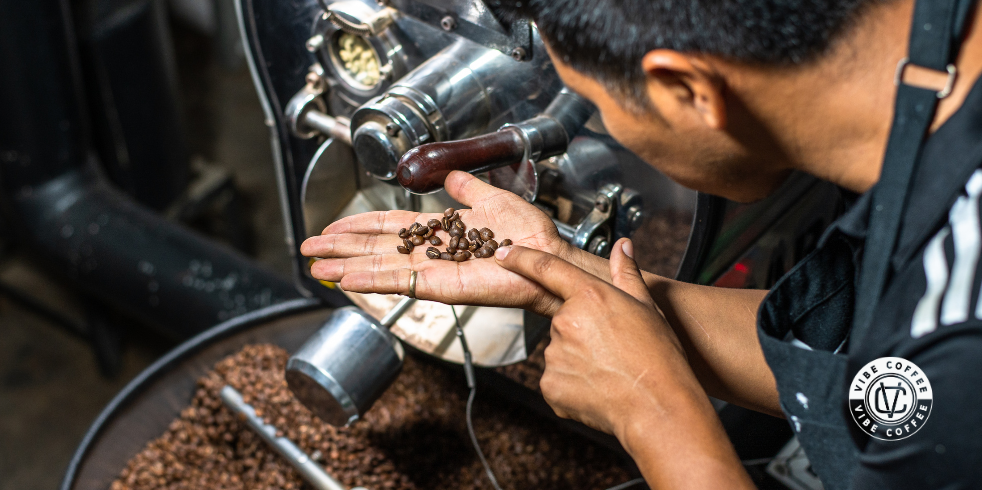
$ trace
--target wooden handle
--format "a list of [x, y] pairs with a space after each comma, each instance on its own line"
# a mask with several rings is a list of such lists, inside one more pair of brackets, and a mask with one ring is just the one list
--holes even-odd
[[400, 184], [412, 192], [420, 194], [427, 193], [440, 189], [451, 171], [456, 170], [477, 173], [521, 162], [524, 155], [524, 144], [516, 129], [506, 129], [501, 131], [467, 139], [448, 142], [439, 142], [426, 144], [413, 148], [402, 157], [398, 165], [396, 175]]

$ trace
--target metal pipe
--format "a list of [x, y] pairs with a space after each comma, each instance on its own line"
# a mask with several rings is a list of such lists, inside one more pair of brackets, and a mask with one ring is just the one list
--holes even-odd
[[314, 109], [310, 109], [305, 113], [303, 124], [324, 134], [330, 137], [344, 142], [350, 146], [352, 144], [351, 140], [350, 119], [342, 117], [333, 117], [323, 113]]
[[277, 428], [266, 423], [263, 419], [256, 415], [255, 410], [252, 406], [244, 402], [242, 395], [232, 387], [226, 384], [221, 391], [220, 395], [225, 405], [233, 412], [243, 417], [248, 426], [285, 459], [301, 474], [304, 479], [318, 490], [347, 490], [347, 488], [329, 474], [291, 441], [285, 437], [276, 437]]
[[31, 188], [31, 193], [13, 200], [18, 234], [31, 244], [29, 251], [53, 274], [74, 282], [84, 291], [123, 312], [176, 338], [188, 338], [229, 318], [300, 296], [288, 280], [256, 264], [250, 259], [227, 247], [213, 242], [139, 205], [106, 182], [94, 168], [69, 172], [43, 185]]
[[[234, 316], [300, 296], [290, 281], [262, 268], [244, 256], [165, 219], [110, 185], [91, 154], [88, 124], [69, 2], [0, 2], [0, 76], [0, 161], [0, 205], [9, 219], [10, 231], [57, 277], [73, 281], [80, 290], [141, 321], [156, 326], [173, 337], [186, 338]], [[337, 306], [346, 302], [338, 294]]]

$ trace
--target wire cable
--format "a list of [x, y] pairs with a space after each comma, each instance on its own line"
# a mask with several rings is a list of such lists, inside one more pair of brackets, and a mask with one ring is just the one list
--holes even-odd
[[464, 369], [468, 387], [470, 391], [466, 405], [466, 423], [471, 441], [490, 481], [495, 490], [502, 490], [491, 468], [482, 451], [473, 426], [472, 415], [472, 407], [476, 394], [476, 383], [473, 366], [472, 356], [466, 341], [464, 334], [454, 307], [450, 305], [455, 319], [457, 337], [460, 341], [464, 356]]
[[767, 457], [765, 458], [761, 458], [745, 460], [741, 461], [742, 465], [747, 466], [755, 466], [759, 465], [768, 464], [776, 459], [775, 457]]
[[609, 488], [606, 490], [622, 490], [636, 485], [645, 483], [645, 480], [642, 478], [638, 478]]

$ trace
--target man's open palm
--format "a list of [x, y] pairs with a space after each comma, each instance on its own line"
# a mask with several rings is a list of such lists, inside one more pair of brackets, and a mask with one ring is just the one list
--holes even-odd
[[[340, 220], [327, 227], [320, 236], [311, 237], [302, 244], [301, 251], [305, 256], [324, 258], [311, 266], [311, 273], [315, 278], [339, 283], [343, 290], [363, 293], [408, 294], [411, 269], [418, 272], [416, 294], [418, 298], [454, 304], [519, 307], [545, 314], [557, 307], [558, 299], [530, 280], [502, 268], [492, 258], [482, 259], [472, 258], [464, 262], [429, 259], [424, 252], [431, 245], [427, 242], [408, 255], [398, 253], [396, 247], [403, 242], [397, 235], [401, 228], [408, 228], [415, 222], [426, 224], [429, 219], [442, 218], [442, 214], [428, 214], [405, 211], [388, 211], [358, 214]], [[472, 208], [459, 210], [461, 219], [468, 228], [489, 228], [494, 231], [496, 240], [511, 239], [514, 244], [563, 256], [570, 246], [560, 238], [554, 224], [546, 214], [514, 194], [491, 186], [465, 172], [452, 172], [446, 180], [446, 189], [452, 198]], [[439, 248], [443, 252], [450, 237], [443, 229], [436, 234], [444, 241]]]

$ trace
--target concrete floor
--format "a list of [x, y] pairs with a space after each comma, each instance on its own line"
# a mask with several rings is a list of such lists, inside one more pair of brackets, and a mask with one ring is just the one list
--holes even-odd
[[[121, 387], [174, 344], [137, 325], [125, 325], [126, 335], [120, 372], [110, 380], [100, 374], [94, 355], [85, 340], [0, 295], [0, 490], [56, 489], [74, 450], [94, 418]], [[249, 203], [246, 214], [255, 231], [255, 256], [264, 264], [285, 275], [290, 273], [290, 259], [284, 243], [267, 130], [257, 96], [245, 66], [231, 72], [220, 69], [211, 56], [211, 40], [179, 26], [173, 30], [192, 150], [196, 157], [231, 171]], [[84, 310], [72, 293], [15, 254], [0, 258], [0, 281], [31, 294], [72, 321], [82, 322]]]

